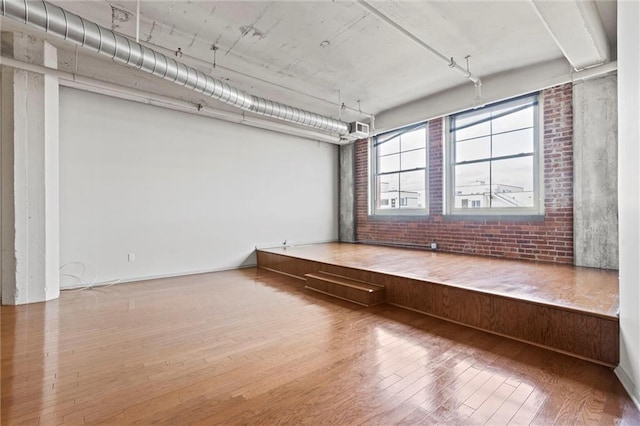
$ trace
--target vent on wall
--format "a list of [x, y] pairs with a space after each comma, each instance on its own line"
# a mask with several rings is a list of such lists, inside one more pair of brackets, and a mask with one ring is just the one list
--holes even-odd
[[365, 138], [369, 138], [369, 125], [361, 122], [356, 121], [349, 123], [349, 133], [343, 138], [349, 141]]

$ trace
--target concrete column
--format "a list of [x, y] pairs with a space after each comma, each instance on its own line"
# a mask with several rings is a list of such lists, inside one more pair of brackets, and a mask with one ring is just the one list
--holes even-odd
[[340, 160], [339, 171], [340, 169], [339, 210], [339, 239], [343, 242], [355, 242], [355, 143], [341, 146], [339, 156]]
[[573, 88], [574, 122], [574, 247], [575, 265], [608, 269], [618, 269], [618, 186], [617, 177], [618, 158], [617, 154], [618, 132], [617, 75], [606, 76], [576, 83]]
[[[3, 67], [2, 72], [2, 268], [2, 304], [18, 304], [38, 302], [59, 297], [59, 206], [58, 111], [59, 107], [58, 82], [56, 77]], [[57, 68], [57, 50], [48, 43], [30, 36], [14, 33], [2, 32], [2, 54], [26, 62]]]

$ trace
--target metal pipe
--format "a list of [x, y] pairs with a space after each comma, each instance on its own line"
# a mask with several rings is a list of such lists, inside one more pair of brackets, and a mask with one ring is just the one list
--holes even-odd
[[417, 37], [370, 4], [365, 0], [358, 0], [358, 3], [370, 12], [409, 38], [445, 63], [451, 68], [461, 73], [466, 78], [473, 82], [477, 87], [481, 85], [481, 80], [466, 69], [459, 65], [451, 58], [447, 57]]
[[158, 52], [52, 4], [41, 0], [0, 0], [0, 15], [10, 18], [58, 37], [72, 42], [108, 57], [114, 61], [143, 71], [206, 95], [243, 110], [335, 134], [344, 135], [349, 134], [349, 125], [345, 122], [249, 94], [177, 61]]
[[234, 123], [240, 123], [262, 129], [269, 130], [322, 142], [340, 145], [344, 144], [340, 137], [317, 132], [313, 130], [290, 126], [286, 124], [272, 121], [257, 117], [246, 117], [242, 112], [232, 112], [203, 106], [192, 103], [115, 84], [44, 66], [24, 62], [11, 58], [0, 56], [0, 65], [11, 67], [44, 75], [50, 75], [59, 79], [59, 85], [126, 100], [151, 105], [201, 116], [205, 116]]
[[[264, 79], [245, 73], [236, 69], [230, 68], [220, 64], [216, 64], [214, 68], [223, 70], [245, 78], [251, 79], [278, 88], [276, 89], [290, 92], [320, 101], [327, 104], [337, 107], [343, 107], [343, 102], [336, 102], [295, 89]], [[188, 63], [197, 63], [204, 67], [211, 68], [212, 66], [211, 62], [202, 59], [188, 54], [183, 51], [181, 57], [183, 62]], [[151, 47], [155, 50], [165, 54], [171, 54], [175, 52], [163, 46], [156, 44], [151, 41], [145, 41], [144, 44]], [[369, 116], [373, 115], [369, 112], [344, 104], [344, 108], [357, 113], [363, 116]], [[342, 120], [340, 116], [338, 120]]]

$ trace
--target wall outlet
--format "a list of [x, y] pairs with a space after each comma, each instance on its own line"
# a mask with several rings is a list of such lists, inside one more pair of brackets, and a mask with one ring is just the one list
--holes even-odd
[[135, 260], [135, 253], [129, 253], [128, 256], [128, 261], [130, 262], [134, 262]]
[[438, 246], [436, 242], [432, 242], [430, 245], [430, 248], [433, 250], [437, 250], [438, 248]]

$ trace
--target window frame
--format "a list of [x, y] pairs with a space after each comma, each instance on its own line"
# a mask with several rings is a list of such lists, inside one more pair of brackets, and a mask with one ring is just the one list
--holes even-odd
[[[457, 216], [464, 217], [473, 216], [477, 218], [485, 217], [508, 218], [529, 217], [534, 218], [544, 215], [544, 175], [543, 171], [544, 157], [543, 143], [544, 133], [544, 120], [541, 106], [544, 102], [542, 92], [535, 92], [487, 105], [481, 108], [477, 108], [478, 112], [528, 98], [534, 98], [533, 139], [533, 195], [534, 205], [530, 207], [506, 207], [501, 208], [481, 207], [455, 208], [456, 191], [455, 182], [455, 169], [456, 165], [455, 152], [455, 143], [451, 129], [456, 116], [474, 111], [475, 110], [467, 110], [445, 117], [443, 137], [445, 160], [445, 189], [445, 196], [443, 197], [444, 215], [450, 217]], [[491, 161], [491, 157], [486, 157], [486, 161]], [[493, 132], [489, 135], [493, 137]]]
[[[429, 121], [423, 121], [412, 125], [406, 126], [382, 133], [370, 138], [369, 143], [369, 163], [370, 167], [369, 180], [369, 216], [384, 216], [386, 217], [397, 216], [408, 217], [406, 216], [424, 217], [429, 215], [429, 171], [430, 167], [429, 160]], [[400, 199], [403, 197], [398, 197], [398, 208], [377, 208], [377, 197], [379, 192], [377, 183], [379, 174], [377, 170], [378, 164], [377, 142], [379, 138], [387, 137], [391, 136], [389, 140], [420, 128], [424, 128], [425, 132], [425, 167], [405, 171], [399, 170], [398, 173], [420, 170], [424, 170], [424, 206], [419, 208], [408, 208], [400, 206]], [[402, 193], [402, 187], [398, 193]], [[399, 154], [404, 151], [398, 151]]]

